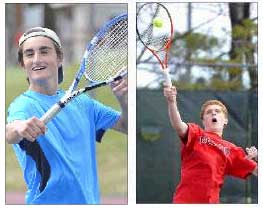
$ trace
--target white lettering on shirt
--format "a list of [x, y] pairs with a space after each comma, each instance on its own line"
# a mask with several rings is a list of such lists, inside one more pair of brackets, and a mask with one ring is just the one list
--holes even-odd
[[199, 142], [202, 146], [202, 144], [206, 144], [212, 146], [214, 146], [220, 150], [226, 155], [229, 155], [230, 153], [230, 148], [225, 146], [220, 143], [217, 143], [208, 137], [204, 136], [200, 136], [199, 138]]

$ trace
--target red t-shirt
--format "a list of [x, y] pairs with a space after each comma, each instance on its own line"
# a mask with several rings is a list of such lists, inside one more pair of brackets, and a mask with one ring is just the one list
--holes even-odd
[[205, 131], [196, 124], [188, 123], [188, 134], [186, 144], [182, 143], [181, 156], [181, 180], [173, 197], [173, 203], [219, 203], [219, 195], [220, 189], [223, 184], [225, 175], [235, 176], [241, 178], [246, 178], [254, 170], [257, 165], [257, 163], [251, 160], [245, 158], [246, 155], [242, 148], [238, 147], [231, 143], [223, 139], [215, 133]]

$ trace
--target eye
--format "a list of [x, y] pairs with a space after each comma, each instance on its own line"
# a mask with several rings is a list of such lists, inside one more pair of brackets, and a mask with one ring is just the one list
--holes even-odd
[[207, 110], [206, 114], [211, 114], [212, 112], [212, 110]]
[[33, 52], [28, 52], [24, 54], [25, 56], [25, 57], [29, 58], [33, 56]]
[[41, 50], [40, 53], [44, 55], [48, 54], [48, 50]]

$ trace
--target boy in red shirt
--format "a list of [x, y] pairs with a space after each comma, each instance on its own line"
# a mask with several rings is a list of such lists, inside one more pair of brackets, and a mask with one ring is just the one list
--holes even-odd
[[224, 176], [229, 175], [238, 177], [244, 179], [251, 174], [257, 175], [257, 163], [252, 160], [255, 155], [255, 149], [248, 148], [247, 151], [248, 155], [246, 155], [243, 149], [227, 141], [222, 138], [224, 128], [228, 122], [228, 113], [226, 107], [219, 100], [210, 100], [204, 103], [202, 106], [200, 115], [203, 123], [204, 129], [193, 123], [187, 123], [183, 122], [177, 107], [176, 98], [177, 92], [175, 86], [169, 87], [164, 86], [164, 95], [166, 98], [168, 105], [168, 111], [171, 123], [171, 124], [176, 131], [182, 142], [181, 157], [181, 180], [173, 197], [173, 203], [219, 203], [219, 194], [224, 181]]

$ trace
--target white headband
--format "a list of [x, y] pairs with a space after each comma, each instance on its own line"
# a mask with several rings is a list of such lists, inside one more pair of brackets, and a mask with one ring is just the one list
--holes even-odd
[[62, 48], [60, 40], [56, 33], [54, 31], [47, 28], [37, 27], [35, 27], [30, 29], [21, 36], [19, 40], [19, 46], [20, 46], [28, 39], [32, 37], [38, 36], [42, 36], [47, 37], [51, 39], [61, 48]]

